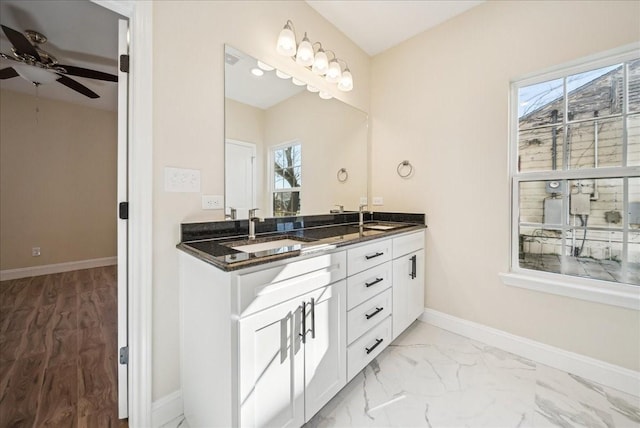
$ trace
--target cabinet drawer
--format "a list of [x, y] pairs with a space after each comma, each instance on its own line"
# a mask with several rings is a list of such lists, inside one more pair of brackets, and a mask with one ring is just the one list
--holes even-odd
[[393, 239], [393, 259], [398, 257], [424, 248], [424, 239], [425, 241], [424, 230], [419, 232], [414, 233], [404, 236], [398, 237]]
[[241, 273], [236, 277], [237, 293], [237, 302], [237, 314], [243, 317], [279, 303], [340, 280], [346, 278], [346, 256], [345, 251], [328, 254], [285, 264], [279, 266], [248, 273]]
[[386, 240], [382, 241], [377, 241], [347, 251], [347, 272], [349, 276], [374, 266], [381, 264], [390, 260], [391, 258], [391, 240]]
[[351, 343], [382, 320], [391, 314], [392, 310], [392, 289], [387, 290], [356, 307], [349, 311], [347, 316], [348, 324], [347, 343]]
[[392, 328], [391, 317], [386, 317], [388, 318], [350, 345], [347, 350], [347, 381], [351, 380], [362, 369], [377, 356], [381, 353], [382, 350], [388, 346], [391, 341]]
[[391, 262], [387, 262], [364, 271], [352, 276], [347, 279], [347, 306], [349, 310], [391, 286], [392, 282], [392, 276], [391, 272], [392, 266]]

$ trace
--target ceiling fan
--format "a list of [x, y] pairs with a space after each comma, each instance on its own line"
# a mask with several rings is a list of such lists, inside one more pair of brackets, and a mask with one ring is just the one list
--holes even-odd
[[39, 32], [27, 29], [24, 34], [1, 24], [2, 30], [13, 46], [11, 55], [0, 52], [0, 58], [15, 62], [13, 66], [0, 69], [0, 80], [8, 79], [19, 76], [38, 86], [45, 83], [56, 81], [81, 94], [94, 99], [100, 97], [95, 92], [68, 76], [76, 76], [104, 81], [117, 82], [118, 76], [81, 67], [60, 64], [55, 57], [40, 47], [47, 42], [47, 38]]

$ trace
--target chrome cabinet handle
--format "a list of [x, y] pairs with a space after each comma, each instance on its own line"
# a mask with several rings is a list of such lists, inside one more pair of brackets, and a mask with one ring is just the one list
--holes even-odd
[[384, 280], [384, 278], [376, 278], [375, 280], [369, 283], [365, 282], [365, 285], [367, 288], [372, 286]]
[[370, 348], [365, 348], [367, 354], [369, 354], [378, 346], [383, 342], [383, 339], [381, 337], [380, 339], [376, 339], [376, 343]]
[[311, 298], [311, 329], [312, 339], [315, 339], [315, 313], [315, 299], [313, 298]]
[[366, 319], [368, 320], [370, 319], [385, 309], [382, 307], [376, 307], [376, 309], [373, 313], [369, 314], [365, 314]]
[[385, 254], [383, 253], [385, 252], [376, 252], [375, 254], [371, 255], [365, 255], [365, 257], [368, 261], [369, 260], [373, 258], [378, 257]]

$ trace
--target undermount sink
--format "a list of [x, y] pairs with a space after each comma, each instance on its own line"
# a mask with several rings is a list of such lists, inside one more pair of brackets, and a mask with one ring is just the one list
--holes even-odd
[[246, 241], [239, 243], [231, 243], [226, 245], [235, 250], [247, 253], [254, 253], [278, 249], [282, 249], [281, 253], [300, 249], [300, 245], [308, 241], [298, 240], [294, 238], [288, 237], [264, 242], [250, 243]]
[[385, 231], [404, 227], [408, 226], [406, 224], [388, 223], [375, 222], [373, 223], [365, 223], [363, 226], [364, 229], [376, 230]]

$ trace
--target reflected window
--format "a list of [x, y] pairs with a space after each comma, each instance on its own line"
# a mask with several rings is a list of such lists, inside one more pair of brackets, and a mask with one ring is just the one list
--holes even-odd
[[298, 142], [288, 144], [275, 147], [271, 150], [272, 168], [272, 204], [273, 216], [279, 217], [299, 215], [301, 206], [302, 168], [302, 145]]
[[521, 273], [537, 271], [640, 286], [640, 137], [640, 61], [636, 52], [614, 56], [516, 82], [512, 90], [513, 120], [511, 180], [513, 192], [512, 270]]

